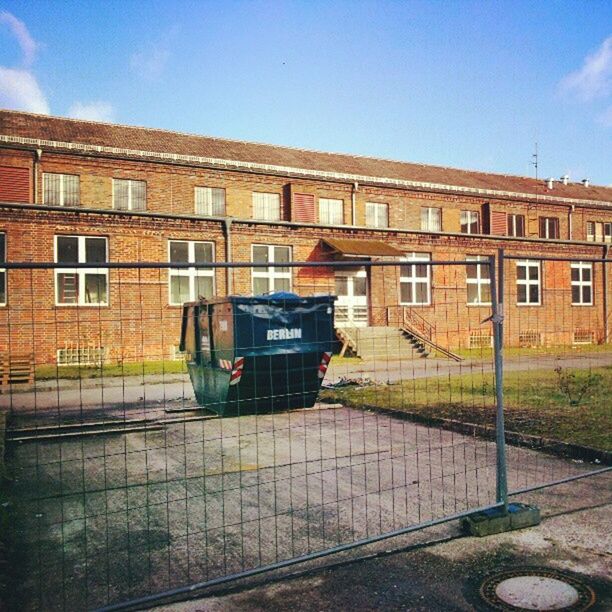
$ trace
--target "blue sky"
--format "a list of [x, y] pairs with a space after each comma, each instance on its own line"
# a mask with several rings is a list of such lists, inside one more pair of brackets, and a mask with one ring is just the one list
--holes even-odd
[[568, 172], [574, 181], [587, 177], [597, 184], [612, 184], [612, 3], [606, 0], [555, 2], [402, 2], [278, 1], [48, 2], [0, 1], [0, 106], [233, 138], [505, 173], [534, 175], [530, 163], [535, 141], [539, 143], [540, 176], [558, 177]]

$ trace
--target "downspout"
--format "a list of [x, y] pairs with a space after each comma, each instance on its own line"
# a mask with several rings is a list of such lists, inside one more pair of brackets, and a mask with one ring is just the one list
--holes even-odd
[[351, 217], [352, 225], [355, 226], [357, 225], [356, 212], [356, 194], [358, 190], [359, 186], [358, 182], [356, 181], [352, 184], [351, 203]]
[[572, 240], [573, 231], [572, 216], [572, 215], [575, 210], [575, 205], [571, 205], [568, 210], [568, 240]]
[[38, 191], [38, 174], [40, 161], [43, 153], [42, 149], [39, 148], [34, 151], [33, 177], [33, 203], [35, 204], [39, 202]]
[[[232, 251], [231, 232], [232, 218], [228, 217], [223, 220], [223, 229], [225, 240], [225, 262], [232, 262]], [[233, 287], [232, 268], [226, 268], [226, 295], [231, 295], [233, 291]]]
[[[608, 273], [607, 271], [608, 265], [607, 261], [602, 264], [603, 268], [602, 280], [603, 282], [603, 309], [604, 331], [604, 343], [608, 344], [610, 340], [609, 333], [609, 323], [608, 300]], [[608, 260], [610, 248], [610, 245], [605, 245], [603, 255], [604, 260]]]

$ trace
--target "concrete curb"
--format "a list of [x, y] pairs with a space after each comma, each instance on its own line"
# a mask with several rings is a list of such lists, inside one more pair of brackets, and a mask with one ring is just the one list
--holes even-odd
[[[544, 437], [521, 433], [507, 430], [505, 434], [506, 442], [514, 446], [525, 447], [562, 457], [580, 460], [592, 463], [598, 463], [604, 466], [612, 465], [612, 452], [554, 440]], [[347, 405], [353, 407], [392, 415], [397, 418], [426, 425], [434, 425], [458, 433], [494, 440], [496, 436], [495, 427], [482, 425], [426, 415], [366, 404], [352, 405], [349, 401]]]

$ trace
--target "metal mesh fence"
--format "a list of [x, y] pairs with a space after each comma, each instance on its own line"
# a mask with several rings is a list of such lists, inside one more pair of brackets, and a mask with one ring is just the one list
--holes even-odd
[[[405, 261], [292, 263], [282, 247], [267, 247], [253, 254], [256, 264], [213, 264], [192, 245], [171, 264], [111, 264], [107, 266], [7, 265], [7, 308], [0, 312], [0, 337], [4, 363], [1, 405], [10, 414], [7, 435], [11, 531], [9, 548], [15, 557], [13, 605], [27, 609], [77, 609], [105, 607], [223, 580], [346, 549], [497, 505], [496, 407], [492, 318], [494, 263], [491, 259], [435, 262], [417, 254]], [[213, 300], [184, 323], [182, 304], [200, 296], [249, 295], [290, 290], [302, 296], [335, 296], [333, 319], [325, 326], [326, 309], [308, 333], [309, 314], [301, 313], [279, 325], [262, 304]], [[580, 472], [584, 467], [513, 438], [508, 450], [510, 487], [514, 490]], [[514, 320], [506, 310], [506, 357], [512, 365], [511, 338], [534, 328], [533, 318]], [[517, 365], [508, 367], [506, 397], [513, 406], [513, 371], [533, 371], [533, 358], [517, 346]], [[279, 314], [292, 309], [292, 297], [282, 294], [270, 299]], [[505, 276], [506, 298], [512, 300], [513, 281]], [[182, 326], [186, 335], [198, 341], [181, 343]], [[548, 323], [541, 321], [538, 333], [548, 334]], [[554, 376], [554, 364], [541, 367]]]

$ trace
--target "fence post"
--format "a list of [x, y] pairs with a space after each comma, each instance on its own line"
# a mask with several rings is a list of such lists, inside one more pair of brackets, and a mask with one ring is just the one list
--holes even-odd
[[505, 438], [503, 392], [503, 328], [504, 312], [503, 308], [504, 290], [504, 249], [498, 249], [497, 258], [493, 255], [489, 259], [491, 282], [492, 322], [493, 326], [494, 356], [496, 402], [496, 450], [497, 454], [496, 469], [496, 499], [498, 503], [503, 503], [503, 508], [506, 513], [508, 508], [507, 468], [505, 446]]

